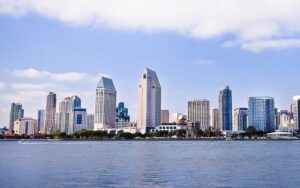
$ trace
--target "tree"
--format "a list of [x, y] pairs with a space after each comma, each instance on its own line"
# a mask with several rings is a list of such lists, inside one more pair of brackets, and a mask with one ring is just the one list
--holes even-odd
[[251, 138], [254, 136], [255, 136], [256, 132], [256, 128], [253, 126], [249, 126], [248, 128], [247, 126], [246, 132], [248, 137]]

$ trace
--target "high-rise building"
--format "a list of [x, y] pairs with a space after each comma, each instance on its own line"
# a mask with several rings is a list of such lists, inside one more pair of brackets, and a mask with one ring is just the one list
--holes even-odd
[[46, 102], [45, 117], [45, 131], [43, 131], [47, 134], [54, 132], [56, 129], [55, 125], [56, 107], [56, 94], [52, 92], [48, 92], [50, 93], [47, 96]]
[[200, 126], [200, 129], [204, 130], [208, 128], [210, 125], [210, 114], [209, 116], [210, 110], [210, 104], [208, 100], [204, 99], [202, 99], [198, 100], [188, 101], [188, 120], [192, 122], [192, 123], [196, 123], [198, 122]]
[[160, 118], [161, 108], [161, 88], [156, 72], [147, 68], [145, 68], [141, 77], [139, 81], [138, 98], [138, 109], [137, 107], [138, 112], [137, 129], [142, 133], [148, 132], [151, 128], [155, 128], [155, 126], [158, 126], [161, 122]]
[[105, 77], [101, 77], [96, 89], [95, 113], [94, 119], [95, 121], [94, 126], [94, 130], [101, 130], [115, 127], [116, 117], [116, 98], [117, 92], [114, 86], [112, 79], [107, 78]]
[[219, 115], [218, 117], [219, 110], [217, 109], [211, 109], [210, 120], [210, 124], [211, 122], [210, 126], [216, 129], [221, 130], [220, 126], [219, 125]]
[[168, 124], [169, 122], [169, 110], [161, 110], [161, 124]]
[[130, 120], [130, 116], [128, 114], [128, 108], [125, 108], [125, 106], [124, 102], [120, 102], [117, 107], [116, 110], [116, 128], [121, 128], [128, 127], [129, 125]]
[[246, 108], [236, 108], [235, 110], [234, 108], [234, 113], [233, 130], [236, 131], [243, 131], [241, 130], [245, 131], [247, 128], [248, 111], [248, 109]]
[[14, 132], [17, 134], [21, 135], [25, 134], [26, 135], [33, 135], [34, 133], [38, 133], [37, 120], [36, 120], [32, 118], [18, 118], [15, 122], [14, 128]]
[[90, 130], [94, 130], [94, 114], [87, 114], [87, 128], [85, 129]]
[[[75, 115], [75, 111], [77, 108], [79, 112], [85, 111], [85, 116], [86, 116], [86, 110], [81, 108], [81, 99], [77, 96], [73, 96], [71, 97], [67, 97], [62, 101], [59, 104], [59, 109], [57, 113], [57, 121], [56, 130], [62, 132], [66, 132], [64, 133], [70, 134], [74, 132], [76, 120]], [[86, 126], [86, 123], [84, 123], [84, 126]], [[84, 116], [84, 120], [87, 118], [85, 117]]]
[[229, 87], [230, 86], [226, 86], [224, 89], [219, 92], [219, 122], [221, 130], [232, 130], [232, 92]]
[[280, 123], [280, 119], [279, 115], [278, 110], [277, 108], [274, 108], [274, 121], [275, 129], [276, 131], [279, 127]]
[[275, 130], [275, 121], [274, 123], [275, 117], [275, 107], [274, 109], [275, 104], [274, 99], [271, 97], [250, 97], [248, 101], [249, 125], [249, 126], [253, 126], [255, 127], [257, 131], [271, 132]]
[[285, 127], [290, 125], [291, 123], [292, 115], [291, 117], [291, 112], [290, 112], [287, 110], [280, 110], [279, 115], [278, 113], [279, 121], [279, 125]]
[[300, 95], [298, 96], [294, 96], [293, 99], [293, 113], [294, 127], [299, 130], [300, 130]]
[[23, 118], [24, 114], [24, 109], [22, 109], [22, 104], [20, 103], [12, 103], [11, 106], [10, 115], [9, 130], [12, 131], [14, 130], [14, 126], [15, 122], [18, 118]]
[[45, 118], [45, 111], [44, 109], [40, 109], [39, 111], [38, 109], [38, 116], [37, 121], [38, 127], [38, 131], [43, 132], [44, 132]]
[[83, 108], [77, 107], [79, 108], [75, 108], [73, 113], [74, 119], [73, 126], [70, 127], [74, 130], [69, 130], [69, 132], [75, 132], [85, 129], [87, 129], [87, 112], [85, 108]]

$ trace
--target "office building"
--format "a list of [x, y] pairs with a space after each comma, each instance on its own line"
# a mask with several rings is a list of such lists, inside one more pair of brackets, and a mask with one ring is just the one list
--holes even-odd
[[245, 131], [247, 128], [248, 110], [247, 108], [237, 108], [235, 109], [234, 110], [233, 127], [233, 131]]
[[94, 114], [87, 114], [87, 121], [86, 125], [87, 123], [87, 128], [85, 129], [90, 130], [94, 130]]
[[161, 110], [161, 124], [168, 124], [169, 122], [169, 110]]
[[32, 118], [18, 118], [15, 122], [14, 126], [14, 130], [15, 134], [21, 135], [25, 134], [26, 135], [32, 135], [36, 133], [38, 133], [38, 129], [37, 120], [36, 120]]
[[124, 102], [120, 102], [117, 107], [116, 110], [116, 126], [114, 126], [118, 129], [126, 127], [128, 127], [130, 122], [130, 116], [128, 114], [128, 108], [126, 108]]
[[[68, 134], [70, 134], [74, 132], [75, 126], [74, 128], [76, 119], [74, 115], [75, 111], [77, 108], [81, 110], [81, 99], [77, 96], [73, 96], [71, 97], [67, 97], [62, 101], [59, 104], [59, 109], [57, 113], [57, 118], [56, 131], [64, 132]], [[85, 113], [86, 115], [86, 111], [84, 108]], [[83, 124], [86, 126], [86, 123]]]
[[87, 129], [87, 112], [85, 108], [82, 108], [78, 107], [74, 109], [74, 117], [73, 128], [72, 132], [76, 132], [84, 129]]
[[48, 92], [50, 93], [47, 96], [46, 102], [45, 117], [45, 131], [43, 131], [47, 134], [52, 133], [57, 129], [55, 125], [56, 107], [56, 94], [52, 92]]
[[219, 110], [215, 108], [213, 109], [211, 109], [210, 120], [210, 125], [211, 127], [219, 130], [221, 129], [219, 125], [219, 114], [218, 116]]
[[138, 114], [137, 127], [139, 132], [144, 133], [149, 132], [149, 130], [155, 128], [155, 125], [156, 126], [160, 125], [161, 121], [160, 112], [161, 114], [161, 88], [156, 72], [147, 68], [145, 68], [141, 77], [139, 81], [138, 96], [138, 109], [137, 107]]
[[37, 120], [38, 126], [38, 131], [42, 133], [44, 132], [45, 128], [44, 129], [45, 123], [45, 111], [44, 109], [40, 109], [39, 111], [38, 109], [38, 116]]
[[204, 99], [202, 99], [198, 100], [188, 101], [188, 121], [195, 123], [199, 121], [200, 129], [205, 130], [210, 126], [210, 114], [209, 116], [210, 108], [210, 104], [208, 100]]
[[300, 130], [300, 95], [298, 96], [294, 96], [293, 99], [293, 117], [294, 125], [296, 129]]
[[249, 122], [249, 126], [253, 126], [255, 127], [257, 131], [271, 132], [275, 131], [275, 108], [274, 99], [270, 97], [250, 97], [248, 101]]
[[279, 121], [279, 125], [285, 127], [291, 125], [292, 115], [291, 117], [291, 112], [290, 112], [287, 110], [280, 110], [279, 115], [278, 113]]
[[101, 130], [105, 129], [114, 128], [115, 127], [116, 117], [116, 100], [117, 92], [114, 86], [112, 79], [107, 78], [105, 77], [101, 77], [96, 89], [95, 111], [94, 121], [95, 120], [94, 126], [94, 130]]
[[229, 87], [230, 86], [226, 86], [224, 89], [219, 92], [219, 122], [221, 130], [225, 131], [228, 130], [232, 130], [232, 92]]
[[22, 104], [20, 103], [12, 103], [11, 106], [10, 115], [9, 126], [9, 130], [12, 131], [14, 130], [14, 126], [15, 122], [18, 118], [23, 118], [24, 114], [24, 109], [22, 109]]

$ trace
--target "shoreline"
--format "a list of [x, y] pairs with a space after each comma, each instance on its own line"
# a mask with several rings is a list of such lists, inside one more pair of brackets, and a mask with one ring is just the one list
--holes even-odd
[[99, 142], [108, 142], [127, 141], [134, 141], [132, 142], [140, 141], [144, 141], [142, 142], [148, 141], [152, 142], [159, 141], [157, 142], [166, 141], [190, 141], [204, 141], [208, 142], [219, 141], [234, 141], [241, 142], [246, 141], [244, 142], [259, 141], [257, 142], [264, 141], [300, 141], [300, 139], [293, 138], [291, 139], [235, 139], [237, 140], [232, 139], [228, 140], [224, 138], [225, 139], [101, 139], [97, 140], [93, 139], [0, 139], [0, 141], [4, 141], [2, 142], [9, 141], [21, 141], [28, 142], [32, 141], [33, 142], [40, 141], [45, 142], [49, 141], [49, 142], [53, 141], [57, 142], [64, 141], [70, 141], [70, 142], [74, 141], [78, 142], [79, 141], [86, 142], [84, 141]]

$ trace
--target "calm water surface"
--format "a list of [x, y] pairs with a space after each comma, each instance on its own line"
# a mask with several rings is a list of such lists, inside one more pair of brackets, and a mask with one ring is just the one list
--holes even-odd
[[216, 141], [212, 142], [206, 141], [115, 141], [100, 142], [54, 141], [36, 142], [32, 144], [19, 144], [14, 141], [0, 141], [0, 187], [121, 187], [300, 187], [300, 141], [254, 141], [236, 142]]

